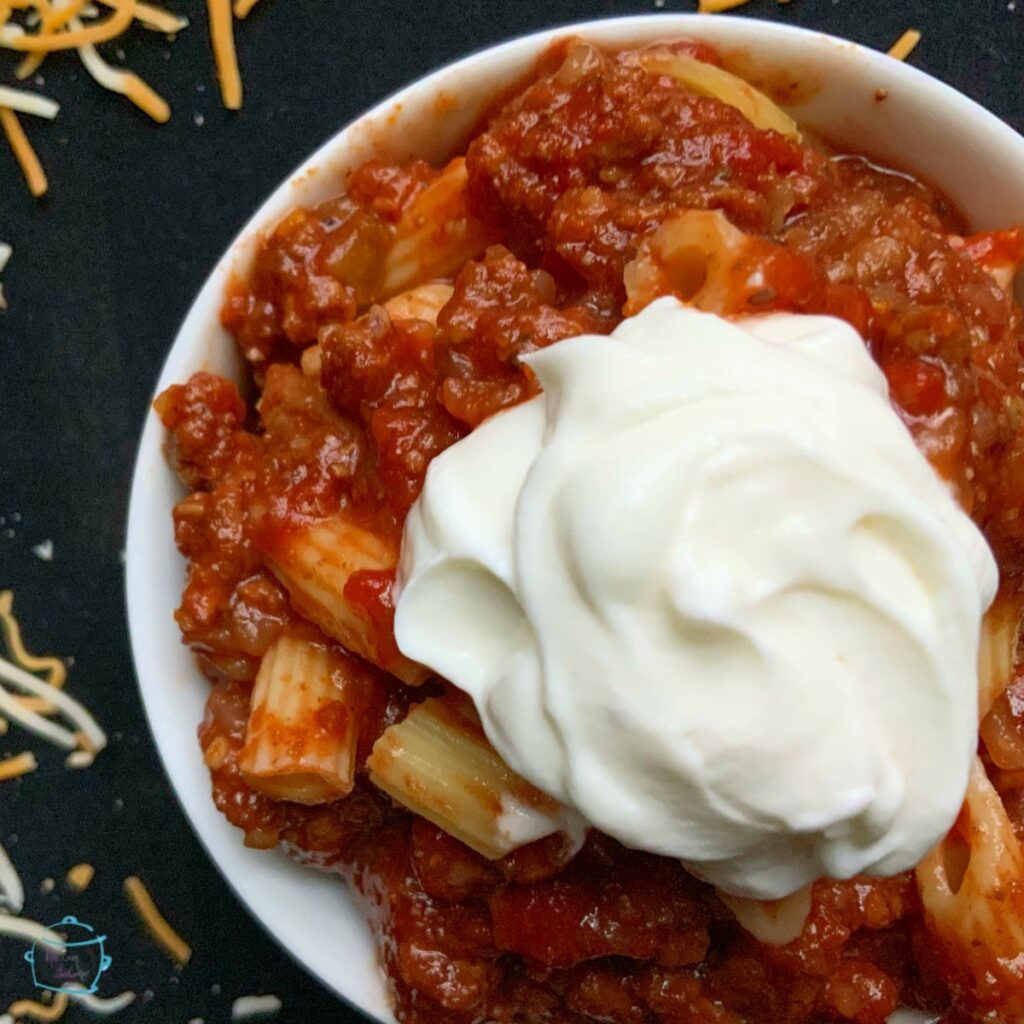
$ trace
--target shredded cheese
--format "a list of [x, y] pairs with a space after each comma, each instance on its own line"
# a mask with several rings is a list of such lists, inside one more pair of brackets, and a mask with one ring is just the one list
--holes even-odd
[[[139, 77], [131, 72], [114, 68], [107, 64], [93, 45], [85, 45], [78, 48], [81, 61], [95, 81], [108, 90], [123, 95], [155, 121], [165, 123], [170, 119], [171, 110], [167, 102]], [[72, 24], [79, 24], [75, 18]]]
[[[4, 270], [13, 252], [12, 247], [6, 243], [0, 243], [0, 274]], [[6, 309], [7, 305], [2, 283], [0, 283], [0, 310]], [[0, 725], [0, 735], [3, 735], [5, 731], [4, 725]], [[2, 718], [0, 722], [6, 724]]]
[[[103, 88], [124, 96], [159, 124], [169, 120], [172, 108], [157, 92], [133, 72], [110, 66], [95, 49], [96, 45], [116, 39], [135, 22], [151, 30], [172, 36], [189, 26], [189, 19], [156, 4], [139, 0], [98, 0], [111, 14], [100, 19], [100, 8], [89, 0], [0, 0], [0, 47], [26, 54], [14, 74], [23, 81], [36, 72], [49, 53], [75, 49], [89, 74]], [[13, 111], [54, 118], [60, 107], [50, 98], [0, 85], [0, 113], [4, 133], [34, 197], [44, 195], [49, 185], [39, 160]], [[224, 106], [232, 110], [241, 108], [243, 92], [234, 39], [233, 18], [246, 18], [258, 0], [234, 0], [234, 9], [231, 0], [207, 0], [212, 48]], [[0, 311], [7, 307], [0, 287]], [[79, 16], [89, 19], [84, 25]]]
[[137, 914], [145, 927], [154, 939], [175, 962], [182, 966], [188, 962], [192, 953], [191, 947], [174, 930], [159, 911], [144, 884], [137, 876], [129, 876], [124, 880], [123, 888]]
[[65, 947], [63, 938], [55, 932], [38, 922], [27, 918], [5, 914], [0, 914], [0, 936], [6, 936], [25, 940], [29, 943], [43, 942], [54, 947], [60, 951], [64, 951]]
[[[46, 672], [50, 685], [61, 688], [66, 680], [67, 668], [61, 659], [52, 655], [39, 656], [29, 653], [24, 644], [19, 624], [13, 614], [13, 590], [0, 591], [0, 627], [10, 656], [18, 666], [30, 672]], [[0, 254], [0, 272], [6, 261]]]
[[66, 875], [66, 881], [69, 887], [79, 893], [85, 891], [89, 886], [95, 874], [95, 868], [90, 863], [79, 863], [70, 868]]
[[80, 1003], [94, 1014], [101, 1016], [111, 1016], [118, 1013], [134, 1002], [136, 995], [134, 991], [127, 990], [116, 996], [105, 998], [99, 997], [84, 990], [78, 991], [76, 987], [68, 986], [66, 990], [71, 1000]]
[[236, 110], [242, 107], [242, 86], [233, 34], [231, 0], [207, 0], [211, 40], [223, 103], [227, 109]]
[[14, 1002], [9, 1006], [8, 1011], [16, 1020], [21, 1017], [28, 1017], [47, 1024], [60, 1020], [66, 1011], [69, 1003], [68, 996], [65, 992], [58, 992], [50, 1004], [43, 1003], [28, 999], [24, 999]]
[[59, 104], [55, 101], [46, 97], [30, 92], [5, 86], [0, 86], [0, 106], [22, 113], [53, 120], [59, 111]]
[[[75, 49], [85, 45], [106, 42], [123, 33], [135, 16], [135, 0], [114, 0], [114, 14], [100, 23], [86, 27], [80, 26], [66, 32], [45, 32], [45, 18], [40, 32], [31, 34], [25, 32], [20, 26], [8, 24], [0, 28], [0, 47], [28, 53], [48, 53], [60, 50]], [[72, 15], [84, 6], [84, 0], [73, 0], [69, 8], [62, 8], [58, 16], [64, 16], [69, 9]]]
[[41, 714], [51, 714], [56, 709], [50, 703], [43, 698], [37, 697], [19, 697], [17, 699], [20, 705], [27, 710]]
[[35, 756], [31, 751], [25, 751], [17, 755], [0, 760], [0, 781], [4, 781], [19, 777], [34, 771], [39, 766]]
[[9, 144], [20, 166], [31, 193], [35, 198], [44, 195], [48, 189], [48, 181], [37, 156], [13, 111], [4, 107], [0, 107], [0, 122]]
[[[187, 18], [154, 5], [137, 1], [135, 5], [135, 18], [143, 26], [154, 31], [172, 35], [188, 27], [189, 23]], [[116, 0], [100, 0], [106, 7], [117, 7]]]
[[4, 679], [16, 687], [47, 699], [53, 703], [79, 730], [72, 735], [76, 745], [93, 753], [97, 753], [106, 747], [107, 739], [106, 734], [87, 710], [76, 700], [64, 692], [41, 680], [15, 665], [0, 658], [0, 681]]
[[282, 1008], [282, 1001], [274, 995], [250, 995], [236, 998], [232, 1003], [231, 1017], [232, 1021], [241, 1021], [260, 1016], [271, 1016], [277, 1014]]
[[53, 560], [54, 554], [54, 547], [52, 539], [47, 539], [34, 546], [31, 550], [40, 560], [49, 562]]
[[916, 47], [922, 38], [922, 34], [919, 30], [913, 29], [908, 29], [903, 34], [889, 50], [888, 55], [896, 60], [903, 61], [907, 59]]
[[698, 10], [702, 13], [717, 13], [729, 10], [745, 5], [750, 0], [699, 0]]
[[20, 877], [9, 856], [1, 844], [0, 846], [0, 900], [10, 912], [16, 914], [20, 913], [24, 905], [24, 890]]
[[[9, 719], [38, 736], [65, 750], [73, 750], [78, 744], [74, 733], [48, 720], [35, 712], [23, 707], [18, 698], [9, 693], [0, 685], [0, 711]], [[5, 680], [7, 672], [17, 668], [0, 657], [0, 683]]]
[[[5, 681], [20, 689], [45, 698], [55, 704], [59, 711], [78, 728], [79, 732], [72, 735], [72, 744], [65, 749], [77, 746], [97, 752], [105, 748], [107, 741], [105, 733], [85, 707], [62, 690], [58, 689], [0, 657], [0, 681]], [[9, 713], [0, 698], [0, 710]], [[19, 708], [26, 715], [35, 714]], [[40, 719], [52, 727], [53, 723]], [[17, 719], [17, 715], [8, 716]]]
[[[47, 8], [41, 8], [44, 12], [43, 17], [37, 21], [37, 25], [40, 33], [47, 33], [56, 32], [66, 24], [67, 20], [86, 7], [85, 0], [66, 0]], [[31, 76], [41, 65], [47, 56], [45, 52], [28, 53], [15, 71], [15, 76], [22, 81]]]

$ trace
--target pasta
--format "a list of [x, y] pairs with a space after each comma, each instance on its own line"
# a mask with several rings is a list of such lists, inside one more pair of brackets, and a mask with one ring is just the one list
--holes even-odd
[[358, 571], [393, 570], [397, 564], [398, 548], [340, 515], [295, 530], [279, 532], [264, 542], [264, 553], [268, 563], [288, 590], [293, 605], [328, 635], [341, 643], [349, 650], [387, 669], [406, 682], [419, 683], [425, 678], [424, 670], [410, 662], [381, 640], [367, 612], [345, 596], [346, 587]]
[[757, 254], [757, 243], [730, 223], [721, 212], [691, 210], [665, 221], [651, 237], [642, 241], [637, 257], [625, 267], [626, 315], [633, 315], [659, 295], [672, 294], [701, 310], [722, 314], [731, 312], [737, 303], [737, 282], [745, 279], [741, 263]]
[[497, 859], [530, 842], [576, 826], [566, 809], [527, 783], [503, 762], [484, 736], [470, 708], [432, 698], [415, 707], [404, 720], [388, 729], [375, 745], [367, 764], [372, 782], [410, 810], [434, 823], [488, 859]]
[[645, 69], [655, 74], [664, 74], [677, 80], [688, 89], [698, 94], [719, 100], [737, 109], [757, 128], [776, 131], [799, 141], [801, 136], [796, 122], [764, 94], [739, 77], [719, 67], [691, 56], [666, 52], [644, 53], [640, 59]]
[[775, 901], [762, 901], [742, 898], [717, 890], [718, 897], [732, 911], [740, 925], [757, 940], [766, 944], [780, 946], [792, 942], [801, 935], [812, 907], [811, 892], [809, 888], [799, 890], [791, 896]]
[[983, 621], [979, 651], [979, 707], [981, 739], [989, 756], [998, 767], [1004, 769], [1024, 769], [1024, 738], [1017, 724], [1019, 714], [1015, 714], [1008, 688], [1011, 682], [1017, 657], [1021, 610], [1018, 600], [1002, 596], [991, 608]]
[[[679, 40], [640, 50], [606, 51], [584, 40], [562, 40], [470, 134], [466, 148], [443, 168], [373, 159], [351, 171], [344, 193], [287, 215], [258, 245], [245, 278], [231, 281], [221, 319], [249, 365], [253, 402], [231, 382], [202, 372], [157, 400], [187, 497], [175, 510], [176, 537], [190, 570], [177, 621], [212, 685], [199, 737], [218, 807], [254, 849], [279, 847], [344, 874], [372, 909], [400, 1018], [413, 1024], [532, 1016], [625, 1021], [885, 1022], [904, 1009], [993, 1024], [1024, 1020], [1022, 854], [1013, 830], [1024, 832], [1024, 679], [1016, 674], [1024, 517], [1024, 428], [1019, 393], [1024, 337], [1011, 285], [1024, 257], [1021, 228], [965, 236], [948, 200], [914, 178], [805, 140], [785, 110], [728, 71], [704, 42]], [[780, 902], [754, 901], [719, 892], [673, 858], [623, 846], [529, 784], [492, 746], [468, 697], [401, 655], [395, 640], [393, 597], [404, 524], [433, 460], [491, 416], [539, 393], [529, 355], [581, 334], [606, 334], [664, 294], [721, 317], [778, 311], [840, 317], [858, 331], [888, 381], [890, 401], [933, 466], [986, 534], [999, 561], [1004, 593], [985, 621], [977, 654], [981, 752], [957, 826], [918, 869], [887, 878], [824, 879]]]
[[1024, 770], [1024, 737], [1021, 733], [1020, 724], [1021, 712], [1019, 691], [1015, 686], [1013, 694], [1008, 690], [1001, 693], [981, 723], [980, 734], [986, 753], [994, 765], [1001, 769], [1010, 770]]
[[1010, 682], [1017, 655], [1018, 638], [1021, 616], [1021, 607], [1017, 600], [1001, 597], [991, 607], [983, 619], [979, 647], [979, 715], [983, 718]]
[[420, 285], [396, 296], [384, 303], [384, 307], [392, 319], [418, 319], [436, 326], [439, 312], [452, 297], [453, 289], [451, 285], [443, 282], [434, 282], [428, 284]]
[[359, 682], [362, 671], [350, 658], [316, 644], [285, 634], [265, 653], [252, 695], [252, 707], [238, 764], [244, 778], [253, 789], [276, 799], [308, 804], [326, 803], [344, 796], [351, 791], [354, 779]]
[[[451, 285], [441, 282], [432, 282], [403, 292], [384, 303], [384, 308], [392, 319], [418, 319], [436, 326], [438, 313], [452, 297], [453, 289]], [[308, 376], [319, 378], [322, 365], [322, 355], [320, 347], [317, 343], [304, 350], [301, 359], [302, 371]]]
[[397, 226], [395, 238], [384, 260], [383, 296], [392, 296], [422, 282], [452, 274], [467, 261], [478, 255], [486, 247], [488, 235], [480, 223], [470, 211], [466, 187], [468, 178], [464, 158], [460, 157], [450, 162], [439, 177], [416, 197]]
[[982, 1005], [996, 998], [1020, 1014], [1024, 1011], [1024, 856], [1000, 797], [989, 780], [981, 760], [974, 761], [967, 796], [961, 816], [948, 837], [919, 865], [916, 876], [928, 924], [945, 948], [953, 963], [959, 965]]

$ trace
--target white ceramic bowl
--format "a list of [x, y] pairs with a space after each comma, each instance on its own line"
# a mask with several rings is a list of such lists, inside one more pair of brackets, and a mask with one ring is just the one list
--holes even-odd
[[[265, 202], [214, 269], [183, 324], [161, 373], [157, 392], [203, 368], [238, 378], [241, 369], [230, 338], [219, 325], [218, 313], [229, 274], [245, 270], [262, 233], [296, 205], [317, 203], [341, 191], [347, 174], [372, 154], [394, 159], [421, 157], [436, 163], [457, 152], [483, 108], [499, 90], [522, 75], [551, 41], [572, 34], [620, 47], [686, 35], [715, 44], [732, 67], [751, 78], [780, 85], [794, 82], [795, 118], [837, 144], [919, 174], [951, 195], [977, 230], [1024, 221], [1024, 139], [969, 99], [917, 70], [857, 45], [795, 27], [717, 16], [661, 15], [614, 19], [549, 30], [477, 53], [407, 87], [335, 135]], [[296, 866], [282, 856], [246, 849], [239, 834], [216, 812], [195, 736], [208, 688], [182, 643], [172, 616], [183, 585], [184, 565], [172, 542], [171, 508], [183, 493], [162, 455], [163, 430], [151, 413], [142, 436], [131, 496], [127, 541], [127, 602], [135, 665], [149, 721], [167, 772], [196, 832], [236, 893], [287, 951], [336, 992], [372, 1016], [391, 1021], [384, 981], [368, 931], [338, 880]]]

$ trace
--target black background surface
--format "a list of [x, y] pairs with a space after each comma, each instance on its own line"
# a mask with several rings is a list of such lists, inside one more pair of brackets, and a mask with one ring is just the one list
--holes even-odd
[[[115, 961], [102, 986], [106, 995], [132, 987], [141, 999], [118, 1019], [175, 1023], [228, 1021], [234, 996], [273, 992], [285, 1002], [279, 1020], [300, 1023], [359, 1019], [293, 963], [238, 904], [188, 828], [158, 762], [143, 716], [127, 648], [121, 559], [126, 503], [137, 437], [162, 361], [185, 311], [216, 259], [266, 194], [310, 152], [356, 114], [406, 82], [469, 51], [543, 26], [608, 15], [656, 12], [653, 0], [515, 2], [419, 0], [263, 0], [236, 33], [247, 95], [241, 114], [224, 112], [212, 74], [203, 3], [170, 0], [193, 21], [173, 45], [139, 30], [124, 47], [127, 62], [170, 100], [175, 112], [170, 124], [158, 128], [121, 100], [96, 88], [71, 56], [46, 61], [44, 90], [64, 107], [57, 122], [27, 124], [53, 184], [50, 196], [38, 204], [25, 193], [14, 160], [0, 144], [0, 238], [16, 247], [4, 281], [11, 309], [0, 314], [0, 590], [11, 586], [30, 647], [75, 656], [70, 682], [111, 734], [111, 746], [88, 772], [67, 772], [58, 753], [14, 729], [0, 740], [0, 757], [32, 746], [40, 754], [41, 769], [20, 781], [0, 782], [0, 839], [21, 869], [28, 895], [26, 915], [49, 922], [72, 912], [103, 929]], [[969, 94], [1020, 130], [1024, 125], [1024, 0], [876, 0], [753, 0], [741, 14], [806, 25], [885, 49], [911, 24], [926, 32], [911, 61]], [[121, 893], [122, 878], [137, 872], [195, 951], [189, 966], [179, 973], [139, 928]], [[0, 1015], [11, 998], [34, 994], [19, 942], [0, 939]], [[60, 883], [67, 868], [81, 860], [97, 865], [97, 877], [87, 894], [72, 896]], [[54, 560], [42, 562], [31, 549], [48, 538], [54, 544]], [[691, 0], [666, 0], [665, 13], [694, 9]], [[0, 62], [0, 81], [10, 82], [13, 61]], [[59, 882], [49, 895], [38, 890], [48, 875]], [[94, 1019], [72, 1008], [69, 1021]]]

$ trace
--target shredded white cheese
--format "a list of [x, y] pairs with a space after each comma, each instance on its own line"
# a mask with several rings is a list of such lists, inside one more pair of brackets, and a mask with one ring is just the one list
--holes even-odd
[[[1, 274], [13, 253], [12, 247], [7, 243], [0, 242], [0, 272]], [[6, 299], [3, 290], [2, 283], [0, 283], [0, 311], [7, 308]]]
[[[0, 685], [0, 710], [7, 718], [16, 722], [24, 728], [66, 750], [74, 750], [77, 746], [77, 739], [73, 733], [26, 708]], [[7, 680], [7, 668], [16, 668], [0, 658], [0, 682]]]
[[31, 548], [32, 553], [36, 555], [40, 560], [48, 562], [53, 560], [54, 554], [54, 545], [52, 539], [47, 539]]
[[70, 769], [82, 769], [91, 766], [94, 762], [95, 756], [92, 752], [84, 750], [76, 750], [69, 754], [65, 760], [65, 768]]
[[60, 935], [38, 922], [33, 920], [4, 913], [0, 913], [0, 935], [22, 939], [30, 943], [43, 942], [53, 946], [62, 953], [65, 949], [64, 941]]
[[[4, 659], [0, 659], [0, 679], [20, 689], [45, 699], [55, 705], [70, 721], [74, 723], [86, 739], [88, 748], [94, 753], [103, 749], [107, 743], [107, 736], [86, 708], [62, 690], [42, 681], [30, 673]], [[72, 735], [72, 743], [64, 743], [62, 737], [53, 741], [69, 750], [79, 745], [79, 737]], [[33, 715], [53, 730], [67, 735], [67, 730], [62, 730], [39, 716]], [[11, 718], [21, 721], [16, 714], [11, 714], [0, 698], [0, 709]], [[39, 731], [38, 721], [33, 727]], [[7, 695], [14, 705], [18, 703]]]
[[100, 1016], [111, 1016], [118, 1013], [134, 1002], [137, 994], [129, 989], [116, 996], [104, 998], [91, 994], [86, 991], [78, 991], [72, 986], [65, 986], [64, 989], [70, 998], [94, 1014]]
[[57, 116], [60, 107], [57, 102], [49, 98], [24, 90], [0, 85], [0, 106], [22, 113], [52, 120]]
[[259, 1016], [269, 1016], [277, 1014], [283, 1006], [282, 1001], [274, 995], [250, 995], [237, 998], [233, 1001], [231, 1015], [232, 1021], [240, 1021]]
[[[80, 59], [88, 72], [98, 84], [111, 91], [124, 96], [155, 120], [161, 123], [166, 122], [170, 117], [170, 109], [166, 102], [137, 76], [130, 72], [112, 67], [100, 55], [96, 47], [91, 44], [85, 44], [77, 48]], [[81, 22], [73, 17], [68, 19], [69, 28], [76, 31], [82, 28]]]
[[5, 849], [0, 844], [0, 902], [15, 914], [20, 913], [24, 905], [24, 891], [20, 877]]

